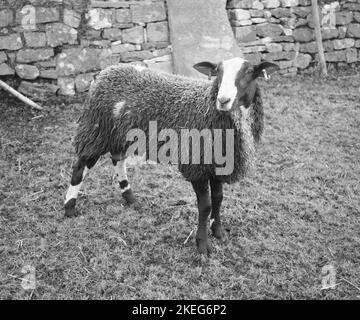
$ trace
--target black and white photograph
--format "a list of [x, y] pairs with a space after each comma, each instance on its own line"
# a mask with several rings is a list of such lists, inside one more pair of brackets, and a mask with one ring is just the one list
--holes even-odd
[[154, 319], [176, 316], [223, 316], [236, 314], [227, 302], [256, 300], [360, 300], [360, 0], [0, 0], [0, 300], [100, 300], [133, 301], [122, 314]]

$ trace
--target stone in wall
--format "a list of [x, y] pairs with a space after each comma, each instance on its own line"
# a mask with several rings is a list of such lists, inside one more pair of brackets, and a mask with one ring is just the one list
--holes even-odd
[[101, 39], [101, 35], [102, 31], [100, 30], [88, 29], [84, 31], [82, 37], [81, 37], [82, 39], [91, 40], [99, 40]]
[[284, 61], [278, 61], [277, 63], [280, 69], [286, 69], [292, 67], [294, 62], [292, 61], [282, 60]]
[[51, 47], [55, 47], [64, 44], [76, 44], [77, 42], [77, 34], [78, 36], [77, 30], [64, 24], [60, 23], [55, 23], [53, 24], [47, 24], [46, 27], [46, 34], [47, 42]]
[[353, 19], [353, 13], [349, 11], [340, 11], [335, 13], [336, 21], [336, 25], [346, 25], [350, 23]]
[[291, 51], [295, 50], [295, 44], [293, 43], [283, 43], [282, 46], [284, 51]]
[[54, 7], [37, 7], [36, 10], [36, 22], [37, 24], [42, 23], [46, 23], [59, 21], [60, 19], [60, 13], [58, 8]]
[[14, 70], [5, 63], [0, 63], [0, 75], [12, 75], [16, 72]]
[[75, 81], [73, 78], [67, 77], [60, 77], [62, 78], [58, 78], [57, 82], [59, 89], [59, 94], [64, 95], [71, 96], [75, 95]]
[[24, 32], [24, 36], [26, 45], [29, 47], [42, 47], [46, 46], [46, 34], [43, 32]]
[[358, 61], [357, 50], [354, 48], [350, 48], [346, 50], [346, 62], [348, 63], [352, 63]]
[[115, 10], [115, 14], [114, 19], [115, 25], [119, 25], [117, 24], [123, 25], [130, 24], [132, 21], [131, 17], [131, 13], [129, 9], [117, 9], [119, 10]]
[[132, 28], [126, 29], [123, 30], [122, 35], [123, 42], [126, 42], [134, 44], [140, 44], [144, 42], [144, 28], [141, 26], [137, 26]]
[[148, 41], [148, 42], [141, 44], [141, 48], [142, 50], [159, 49], [167, 48], [170, 44], [169, 41], [151, 42]]
[[355, 22], [360, 22], [360, 12], [355, 12], [353, 13], [354, 17], [353, 15]]
[[137, 47], [134, 45], [126, 43], [123, 44], [120, 40], [119, 42], [113, 42], [111, 45], [111, 49], [113, 54], [128, 52], [137, 50]]
[[18, 86], [18, 91], [35, 100], [39, 101], [43, 101], [47, 99], [55, 94], [59, 88], [55, 85], [50, 83], [43, 82], [41, 83], [37, 83], [25, 81], [21, 81], [19, 88]]
[[54, 79], [54, 80], [58, 78], [57, 73], [55, 68], [49, 68], [51, 69], [46, 69], [40, 70], [40, 74], [39, 77], [42, 78], [50, 79]]
[[277, 24], [265, 24], [261, 25], [257, 25], [256, 28], [256, 32], [258, 36], [263, 37], [273, 37], [280, 36], [283, 32], [283, 30], [281, 26]]
[[334, 49], [337, 50], [339, 50], [352, 47], [355, 45], [355, 40], [351, 38], [347, 38], [343, 39], [337, 39], [333, 40]]
[[360, 3], [345, 3], [343, 6], [344, 9], [347, 9], [351, 11], [360, 11]]
[[297, 0], [280, 0], [282, 8], [283, 7], [295, 7], [299, 5], [299, 1]]
[[254, 10], [249, 10], [250, 14], [252, 18], [262, 18], [264, 16], [264, 12], [262, 10], [258, 10], [252, 9]]
[[310, 6], [311, 4], [311, 0], [298, 0], [299, 5], [302, 6]]
[[112, 12], [111, 10], [101, 9], [95, 8], [97, 9], [90, 9], [86, 15], [85, 15], [88, 20], [88, 25], [94, 29], [97, 30], [105, 28], [108, 28], [112, 27]]
[[120, 40], [121, 38], [122, 33], [121, 29], [115, 28], [110, 28], [108, 29], [104, 29], [103, 34], [102, 32], [102, 36], [104, 39], [115, 40]]
[[57, 57], [57, 64], [56, 66], [59, 77], [65, 77], [71, 75], [75, 75], [79, 73], [84, 73], [95, 70], [100, 70], [110, 59], [112, 53], [111, 49], [84, 48], [73, 48], [69, 49], [64, 49]]
[[286, 8], [275, 8], [277, 9], [270, 10], [272, 16], [276, 17], [277, 18], [290, 18], [292, 15], [290, 9]]
[[0, 63], [6, 62], [7, 58], [7, 56], [5, 52], [1, 51], [0, 52]]
[[345, 34], [349, 37], [360, 38], [360, 24], [349, 24], [347, 30], [347, 34]]
[[150, 42], [165, 42], [169, 40], [168, 26], [167, 21], [163, 21], [165, 22], [148, 23], [146, 28], [147, 34], [147, 41]]
[[250, 62], [251, 64], [256, 65], [260, 63], [261, 61], [261, 57], [259, 53], [251, 53], [247, 54], [244, 54], [244, 58]]
[[294, 40], [298, 42], [308, 42], [312, 40], [313, 40], [314, 36], [313, 32], [311, 29], [307, 28], [300, 28], [294, 30], [293, 33]]
[[232, 9], [234, 10], [230, 10], [229, 13], [230, 19], [233, 19], [238, 21], [245, 20], [249, 20], [251, 17], [250, 12], [248, 10], [238, 9]]
[[5, 50], [3, 49], [10, 50], [17, 50], [23, 47], [22, 41], [20, 35], [18, 34], [13, 34], [5, 36], [0, 36], [0, 50]]
[[267, 22], [266, 21], [266, 19], [264, 18], [258, 18], [254, 17], [256, 18], [251, 18], [251, 22], [255, 24], [259, 24]]
[[19, 64], [15, 66], [15, 69], [16, 73], [20, 78], [25, 79], [31, 80], [36, 79], [39, 75], [40, 74], [38, 68], [35, 66], [33, 65]]
[[121, 62], [129, 62], [140, 61], [153, 58], [153, 54], [149, 51], [134, 51], [132, 52], [126, 52], [121, 54]]
[[73, 10], [66, 8], [64, 10], [63, 16], [64, 14], [64, 18], [63, 20], [65, 24], [73, 28], [78, 28], [80, 24], [81, 20], [81, 14]]
[[282, 51], [280, 52], [274, 52], [266, 53], [262, 54], [263, 59], [266, 60], [270, 61], [285, 60], [292, 60], [295, 58], [296, 54], [295, 52], [286, 52]]
[[340, 38], [341, 39], [346, 37], [347, 30], [347, 26], [339, 26], [337, 30], [338, 30], [338, 38]]
[[[346, 54], [345, 50], [340, 50], [342, 51], [326, 52], [324, 53], [325, 57], [325, 60], [328, 62], [333, 62], [346, 61]], [[319, 60], [318, 55], [317, 53], [315, 59], [318, 60]]]
[[321, 30], [322, 38], [324, 40], [333, 39], [338, 37], [339, 35], [338, 29], [326, 29], [324, 30], [325, 29]]
[[44, 60], [46, 60], [49, 58], [54, 56], [54, 52], [52, 48], [45, 48], [43, 49], [23, 49], [18, 51], [16, 57], [16, 61], [20, 63], [26, 63]]
[[130, 6], [132, 14], [132, 21], [135, 23], [143, 23], [159, 21], [167, 19], [166, 18], [166, 11], [164, 2], [152, 2], [150, 3], [143, 3], [135, 4]]
[[304, 69], [308, 67], [312, 59], [311, 55], [307, 54], [298, 54], [294, 61], [294, 66], [300, 69]]
[[269, 52], [278, 52], [282, 51], [283, 48], [281, 44], [277, 43], [267, 43], [266, 45], [265, 43], [266, 50]]
[[312, 11], [312, 9], [309, 5], [309, 7], [296, 7], [292, 8], [292, 12], [296, 15], [302, 18], [306, 18]]
[[81, 74], [77, 75], [75, 79], [75, 83], [76, 91], [81, 92], [85, 92], [90, 86], [90, 85], [94, 78], [92, 73], [84, 73], [86, 74]]
[[11, 25], [13, 22], [13, 15], [12, 11], [8, 9], [3, 9], [5, 10], [0, 10], [0, 27], [5, 27]]
[[278, 0], [263, 0], [262, 3], [263, 3], [265, 8], [269, 9], [274, 8], [276, 8], [280, 6], [280, 1]]
[[239, 42], [248, 42], [255, 41], [256, 39], [256, 30], [254, 27], [250, 27], [246, 26], [244, 27], [235, 27], [233, 28], [235, 37]]
[[227, 3], [227, 8], [231, 8], [246, 9], [251, 9], [253, 5], [254, 0], [232, 0]]

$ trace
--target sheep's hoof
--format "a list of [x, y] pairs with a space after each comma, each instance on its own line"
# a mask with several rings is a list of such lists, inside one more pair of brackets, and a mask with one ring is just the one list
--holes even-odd
[[65, 217], [75, 217], [77, 215], [75, 207], [76, 199], [70, 199], [65, 205]]
[[223, 241], [225, 240], [224, 233], [222, 229], [221, 224], [219, 224], [213, 223], [211, 227], [212, 233], [214, 237], [221, 241]]
[[135, 203], [136, 201], [135, 197], [131, 189], [130, 189], [126, 190], [126, 191], [122, 193], [123, 198], [125, 199], [126, 203], [130, 205]]
[[197, 248], [200, 255], [209, 256], [210, 256], [211, 252], [212, 252], [212, 248], [208, 240], [200, 239], [196, 239]]

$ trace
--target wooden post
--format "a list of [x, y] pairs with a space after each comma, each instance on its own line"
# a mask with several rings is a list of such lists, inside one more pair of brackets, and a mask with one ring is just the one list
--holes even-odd
[[316, 0], [312, 0], [312, 12], [315, 28], [315, 36], [318, 50], [320, 67], [320, 72], [321, 76], [326, 77], [327, 75], [327, 70], [322, 40], [321, 29], [320, 21], [319, 16], [318, 1]]
[[27, 104], [34, 108], [39, 110], [43, 110], [43, 108], [34, 102], [17, 91], [11, 87], [1, 80], [0, 81], [0, 87], [1, 87], [6, 90], [13, 94], [15, 96], [22, 101]]

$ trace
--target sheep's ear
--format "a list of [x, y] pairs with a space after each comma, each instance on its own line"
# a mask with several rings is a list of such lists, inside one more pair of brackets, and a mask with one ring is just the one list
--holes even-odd
[[278, 65], [267, 61], [264, 61], [254, 67], [253, 75], [253, 79], [255, 79], [259, 77], [263, 77], [267, 80], [269, 79], [271, 74], [279, 70], [280, 69]]
[[216, 76], [217, 74], [216, 70], [217, 66], [218, 65], [210, 62], [201, 62], [196, 64], [192, 67], [201, 73], [210, 77], [211, 76]]

